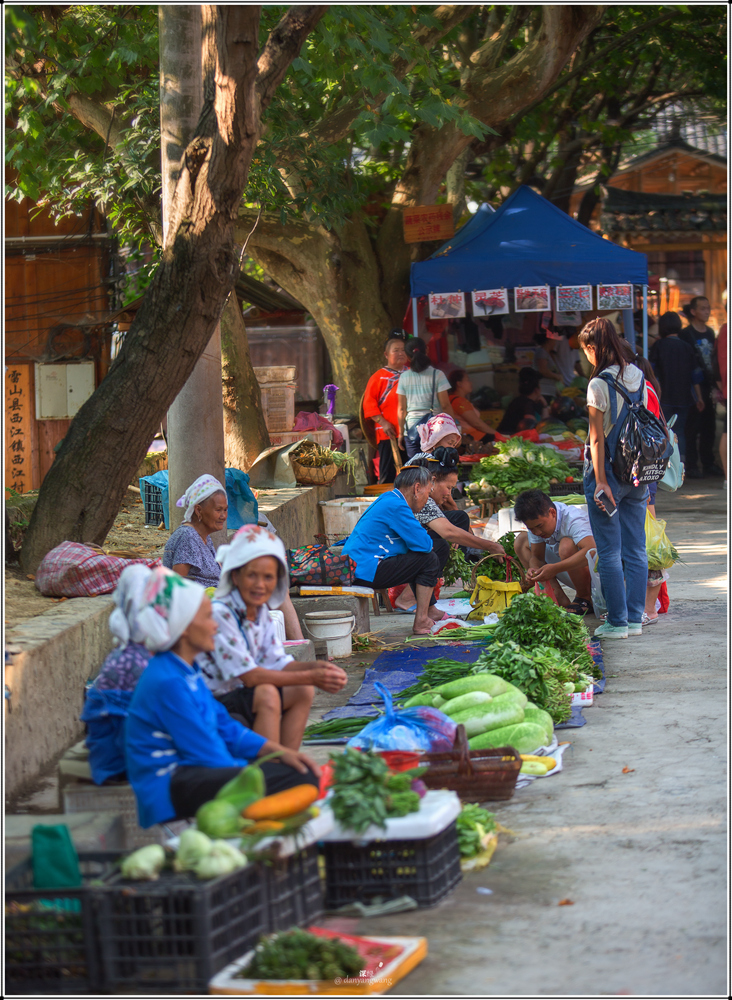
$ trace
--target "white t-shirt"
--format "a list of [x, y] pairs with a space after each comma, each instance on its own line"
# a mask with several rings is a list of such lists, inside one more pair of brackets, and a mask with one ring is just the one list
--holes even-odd
[[528, 539], [531, 544], [545, 544], [549, 550], [557, 552], [561, 538], [568, 537], [578, 546], [582, 538], [592, 535], [592, 530], [587, 512], [579, 506], [569, 505], [554, 500], [557, 516], [555, 531], [547, 538], [542, 538], [528, 531]]
[[[590, 380], [587, 391], [587, 405], [594, 407], [603, 413], [603, 426], [606, 439], [613, 427], [609, 394], [610, 388], [604, 379], [597, 377]], [[639, 389], [643, 375], [639, 368], [634, 365], [630, 364], [625, 366], [621, 383], [628, 392], [635, 392]], [[604, 370], [603, 374], [608, 374], [618, 380], [619, 372], [619, 365], [613, 365]], [[619, 414], [624, 404], [624, 398], [616, 391], [617, 414]], [[644, 386], [643, 403], [647, 406], [647, 388]]]
[[[405, 428], [408, 432], [417, 422], [432, 409], [435, 413], [441, 412], [441, 405], [438, 398], [439, 393], [450, 389], [450, 383], [443, 372], [430, 366], [425, 371], [418, 373], [408, 369], [402, 373], [396, 388], [397, 394], [406, 397], [407, 409]], [[434, 397], [432, 391], [433, 377], [434, 375]]]

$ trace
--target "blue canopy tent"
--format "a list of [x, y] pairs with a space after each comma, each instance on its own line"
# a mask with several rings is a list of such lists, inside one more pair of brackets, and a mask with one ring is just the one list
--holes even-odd
[[[467, 292], [489, 288], [513, 288], [532, 285], [633, 284], [643, 286], [643, 351], [647, 357], [647, 300], [648, 268], [646, 255], [619, 246], [593, 232], [526, 186], [520, 186], [496, 212], [484, 204], [469, 221], [428, 259], [411, 266], [411, 288], [414, 328], [416, 332], [417, 297], [432, 293]], [[625, 326], [632, 330], [632, 309]]]

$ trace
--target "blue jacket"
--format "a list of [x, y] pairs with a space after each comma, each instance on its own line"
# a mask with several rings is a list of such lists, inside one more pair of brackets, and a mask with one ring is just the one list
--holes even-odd
[[179, 766], [217, 767], [244, 767], [257, 756], [266, 739], [233, 720], [224, 707], [216, 701], [204, 682], [199, 668], [188, 664], [172, 652], [162, 652], [153, 657], [136, 686], [129, 709], [125, 730], [127, 772], [137, 800], [139, 824], [144, 828], [176, 818], [170, 795], [171, 775]]
[[89, 751], [89, 763], [93, 781], [100, 786], [109, 778], [122, 774], [126, 770], [124, 736], [124, 723], [133, 692], [113, 689], [99, 691], [92, 686], [87, 693], [82, 713], [80, 717], [87, 725], [86, 745]]
[[433, 543], [426, 530], [418, 521], [401, 492], [395, 489], [384, 494], [370, 506], [367, 512], [360, 518], [342, 550], [356, 563], [356, 579], [373, 582], [380, 560], [410, 552], [431, 552]]

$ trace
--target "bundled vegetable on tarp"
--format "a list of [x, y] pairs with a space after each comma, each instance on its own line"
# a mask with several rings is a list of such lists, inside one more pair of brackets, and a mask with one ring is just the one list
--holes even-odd
[[504, 491], [506, 495], [513, 497], [525, 490], [535, 488], [551, 494], [551, 484], [564, 482], [572, 473], [567, 461], [553, 448], [534, 444], [521, 438], [514, 438], [498, 444], [496, 453], [481, 460], [473, 469], [472, 478], [476, 481], [486, 480], [495, 488]]

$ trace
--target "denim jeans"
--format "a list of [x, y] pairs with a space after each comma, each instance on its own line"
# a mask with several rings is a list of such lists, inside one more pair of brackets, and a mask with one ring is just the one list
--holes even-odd
[[596, 483], [593, 469], [584, 480], [584, 490], [588, 505], [588, 513], [598, 555], [598, 570], [608, 611], [607, 620], [609, 624], [619, 627], [627, 626], [628, 622], [640, 623], [645, 606], [648, 569], [645, 532], [645, 523], [648, 489], [645, 484], [638, 487], [619, 482], [606, 463], [605, 476], [617, 505], [617, 512], [612, 518], [597, 506], [594, 499]]
[[661, 409], [667, 422], [674, 413], [677, 417], [671, 432], [676, 434], [678, 439], [679, 454], [682, 462], [685, 462], [686, 442], [686, 427], [690, 406], [675, 406], [667, 404], [661, 404]]

